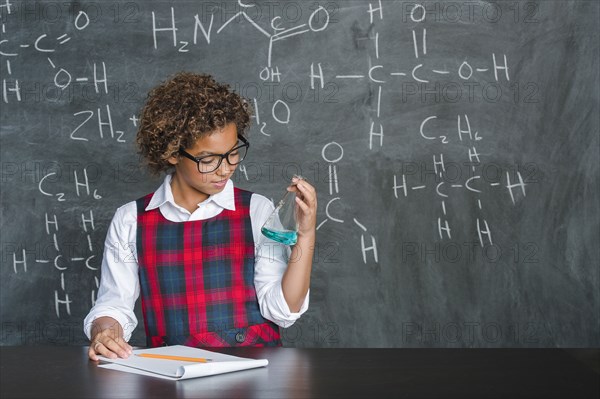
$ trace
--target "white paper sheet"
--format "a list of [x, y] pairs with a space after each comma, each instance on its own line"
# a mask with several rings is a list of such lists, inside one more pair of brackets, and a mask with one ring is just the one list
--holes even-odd
[[[268, 366], [268, 359], [249, 359], [178, 345], [164, 347], [134, 350], [128, 359], [108, 359], [99, 355], [99, 359], [109, 363], [99, 365], [99, 367], [172, 380], [181, 380], [220, 374], [237, 371]], [[185, 361], [149, 358], [135, 356], [143, 353], [211, 359], [208, 363], [194, 363]]]

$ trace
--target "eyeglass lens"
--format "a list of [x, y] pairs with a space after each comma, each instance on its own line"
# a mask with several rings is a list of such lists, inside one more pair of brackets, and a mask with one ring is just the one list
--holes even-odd
[[227, 157], [227, 162], [231, 165], [235, 165], [241, 162], [244, 158], [246, 154], [247, 150], [247, 146], [243, 145], [224, 155], [218, 155], [203, 157], [198, 163], [198, 168], [200, 172], [204, 173], [211, 172], [218, 169], [224, 157]]

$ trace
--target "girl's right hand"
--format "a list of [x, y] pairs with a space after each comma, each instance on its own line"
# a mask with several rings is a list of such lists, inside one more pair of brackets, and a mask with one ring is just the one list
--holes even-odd
[[100, 317], [94, 321], [92, 328], [92, 336], [91, 343], [88, 350], [88, 356], [91, 361], [99, 361], [98, 354], [108, 358], [115, 359], [119, 357], [126, 358], [132, 353], [132, 347], [127, 343], [123, 337], [123, 332], [122, 328], [118, 322], [112, 318], [108, 317]]

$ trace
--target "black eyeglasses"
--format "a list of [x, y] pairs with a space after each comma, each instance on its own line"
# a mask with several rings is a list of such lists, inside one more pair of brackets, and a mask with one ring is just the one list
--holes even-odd
[[[236, 165], [243, 161], [247, 153], [249, 146], [249, 142], [242, 136], [238, 134], [238, 145], [226, 153], [224, 154], [213, 154], [200, 157], [196, 157], [190, 154], [181, 147], [180, 148], [178, 153], [197, 163], [198, 171], [201, 173], [209, 173], [213, 172], [219, 168], [224, 158], [231, 165]], [[242, 144], [239, 144], [240, 140]]]

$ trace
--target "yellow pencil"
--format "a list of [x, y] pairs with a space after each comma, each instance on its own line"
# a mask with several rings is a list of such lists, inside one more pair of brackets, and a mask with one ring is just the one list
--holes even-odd
[[199, 358], [187, 357], [156, 354], [142, 353], [143, 354], [138, 354], [136, 355], [140, 357], [151, 358], [182, 361], [193, 362], [205, 363], [211, 361], [213, 359]]

